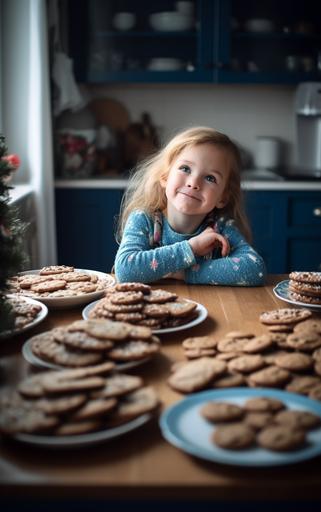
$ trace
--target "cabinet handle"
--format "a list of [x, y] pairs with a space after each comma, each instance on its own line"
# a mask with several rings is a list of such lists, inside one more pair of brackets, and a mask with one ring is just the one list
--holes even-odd
[[321, 217], [321, 207], [318, 207], [314, 209], [313, 212], [314, 216], [319, 217]]

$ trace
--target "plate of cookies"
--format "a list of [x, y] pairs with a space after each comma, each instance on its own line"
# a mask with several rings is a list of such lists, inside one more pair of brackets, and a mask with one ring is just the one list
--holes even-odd
[[115, 283], [115, 279], [109, 274], [92, 270], [80, 269], [64, 265], [54, 265], [41, 268], [41, 269], [22, 272], [9, 280], [10, 292], [41, 301], [50, 308], [60, 309], [82, 305], [103, 296], [106, 290]]
[[69, 448], [86, 446], [100, 443], [121, 436], [141, 426], [152, 418], [159, 406], [159, 400], [154, 388], [145, 385], [141, 377], [116, 373], [114, 363], [108, 362], [86, 368], [60, 371], [49, 371], [27, 377], [15, 387], [6, 389], [0, 393], [0, 434], [28, 444], [52, 448]]
[[300, 272], [296, 271], [289, 274], [289, 280], [284, 280], [277, 284], [273, 290], [274, 294], [280, 299], [297, 306], [308, 308], [312, 310], [321, 312], [321, 272]]
[[103, 298], [87, 305], [84, 309], [82, 315], [84, 319], [106, 318], [118, 321], [123, 321], [137, 325], [146, 326], [150, 327], [155, 334], [170, 333], [194, 327], [205, 320], [208, 314], [207, 310], [203, 305], [191, 300], [180, 297], [176, 294], [163, 289], [152, 289], [149, 285], [141, 283], [118, 283], [108, 290]]
[[309, 398], [292, 393], [267, 388], [261, 389], [231, 388], [222, 390], [210, 390], [196, 393], [176, 403], [163, 412], [160, 418], [160, 425], [163, 436], [173, 445], [190, 454], [203, 459], [228, 465], [265, 467], [291, 464], [306, 460], [321, 454], [321, 404]]
[[147, 362], [160, 351], [160, 339], [153, 334], [149, 327], [129, 325], [123, 322], [116, 322], [109, 320], [93, 319], [95, 320], [79, 320], [63, 327], [58, 327], [36, 335], [27, 340], [22, 347], [22, 352], [24, 359], [34, 366], [56, 370], [79, 368], [85, 368], [89, 366], [109, 361], [116, 365], [117, 370], [122, 371], [138, 366]]
[[7, 298], [13, 310], [14, 316], [14, 328], [0, 333], [0, 339], [6, 339], [26, 331], [37, 325], [45, 319], [48, 314], [48, 309], [46, 305], [34, 299], [13, 294], [8, 294]]

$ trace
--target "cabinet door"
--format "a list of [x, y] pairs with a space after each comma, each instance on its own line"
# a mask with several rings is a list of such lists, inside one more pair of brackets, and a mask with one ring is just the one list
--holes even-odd
[[295, 83], [320, 79], [321, 63], [321, 37], [321, 3], [313, 0], [286, 0], [279, 2], [268, 0], [255, 1], [251, 0], [220, 0], [220, 27], [224, 27], [219, 34], [218, 53], [217, 60], [219, 64], [218, 75], [218, 82], [273, 83]]
[[[111, 0], [69, 0], [68, 28], [70, 53], [74, 61], [75, 74], [78, 81], [85, 82], [101, 83], [118, 81], [123, 82], [212, 82], [214, 78], [214, 39], [218, 34], [217, 4], [217, 0], [192, 0], [188, 3], [191, 7], [190, 13], [180, 10], [175, 0], [142, 0], [138, 2]], [[130, 12], [130, 16], [119, 16], [120, 11]], [[185, 5], [185, 9], [190, 7]]]
[[315, 234], [314, 236], [304, 236], [292, 237], [289, 241], [289, 268], [295, 271], [316, 271], [321, 272], [321, 237]]
[[58, 255], [58, 263], [72, 265], [78, 268], [82, 268], [110, 272], [112, 267], [117, 249], [115, 237], [116, 218], [118, 214], [123, 191], [119, 190], [85, 189], [71, 189], [56, 189], [56, 220]]
[[269, 273], [288, 273], [292, 271], [321, 271], [321, 191], [313, 192], [308, 191], [304, 192], [285, 191], [273, 192], [250, 191], [245, 194], [247, 211], [253, 232], [254, 246], [264, 259]]
[[253, 246], [263, 258], [266, 264], [268, 273], [283, 273], [287, 272], [287, 242], [286, 238], [287, 228], [286, 224], [287, 214], [287, 210], [286, 193], [278, 192], [269, 192], [260, 191], [256, 192], [246, 192], [245, 197], [246, 205], [246, 209], [252, 230], [253, 238]]
[[300, 192], [290, 194], [288, 201], [288, 265], [290, 269], [301, 271], [321, 271], [321, 191], [304, 193]]

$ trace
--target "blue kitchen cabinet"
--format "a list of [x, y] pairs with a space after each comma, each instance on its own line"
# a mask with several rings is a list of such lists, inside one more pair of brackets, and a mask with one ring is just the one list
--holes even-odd
[[221, 83], [264, 83], [295, 84], [306, 81], [320, 80], [321, 74], [321, 3], [313, 0], [284, 0], [280, 2], [268, 0], [262, 0], [258, 2], [254, 0], [219, 0], [219, 26], [225, 29], [220, 30], [217, 46], [217, 81]]
[[[172, 29], [168, 26], [158, 30], [151, 25], [151, 14], [166, 11], [175, 11], [176, 0], [142, 0], [134, 3], [129, 0], [68, 0], [68, 41], [70, 54], [73, 59], [76, 79], [80, 82], [95, 83], [122, 82], [142, 82], [147, 83], [176, 82], [180, 83], [189, 82], [213, 82], [215, 70], [214, 61], [213, 26], [217, 26], [214, 32], [218, 31], [217, 0], [192, 0], [194, 16], [190, 24]], [[113, 22], [115, 14], [121, 11], [132, 12], [135, 16], [135, 25], [129, 30], [117, 30]]]
[[314, 192], [310, 191], [299, 192], [293, 191], [247, 191], [245, 195], [246, 207], [252, 228], [254, 246], [264, 259], [269, 273], [288, 273], [295, 270], [321, 271], [321, 191]]
[[[321, 271], [321, 191], [285, 191], [245, 191], [246, 209], [252, 229], [254, 247], [264, 259], [269, 273], [288, 273], [294, 270]], [[117, 249], [115, 237], [116, 222], [123, 193], [122, 189], [108, 189], [56, 188], [56, 221], [59, 264], [69, 264], [79, 268], [85, 268], [110, 272], [112, 267]]]
[[58, 263], [70, 265], [81, 268], [110, 272], [112, 267], [117, 249], [115, 238], [116, 219], [118, 214], [123, 191], [118, 189], [100, 189], [57, 188], [55, 193], [56, 203], [56, 221], [58, 256]]
[[[272, 83], [295, 84], [305, 81], [319, 80], [321, 75], [321, 3], [313, 0], [286, 0], [279, 2], [272, 0], [191, 0], [194, 6], [194, 23], [181, 30], [170, 30], [170, 26], [157, 31], [151, 26], [150, 14], [165, 11], [176, 11], [176, 0], [144, 0], [134, 3], [128, 0], [69, 0], [67, 17], [69, 54], [73, 58], [75, 75], [79, 82], [96, 83], [121, 82], [160, 83]], [[118, 11], [132, 11], [136, 17], [135, 25], [128, 31], [116, 30], [112, 19]], [[173, 59], [161, 69], [155, 70], [155, 59]], [[166, 65], [173, 66], [177, 69], [166, 69]]]
[[269, 273], [279, 273], [286, 272], [286, 234], [287, 230], [286, 221], [286, 202], [284, 193], [274, 192], [264, 192], [247, 192], [245, 196], [246, 200], [246, 208], [252, 231], [253, 240], [252, 244], [254, 247], [263, 258], [266, 264]]

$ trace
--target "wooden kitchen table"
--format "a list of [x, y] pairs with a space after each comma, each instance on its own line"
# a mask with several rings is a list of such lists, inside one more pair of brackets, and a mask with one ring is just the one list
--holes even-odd
[[[316, 501], [321, 499], [321, 457], [289, 466], [279, 466], [272, 468], [253, 468], [228, 466], [195, 458], [176, 448], [163, 439], [156, 419], [125, 435], [100, 445], [71, 450], [38, 448], [7, 441], [0, 441], [0, 496], [12, 504], [14, 499], [84, 500], [102, 500], [109, 503], [118, 500], [151, 500], [156, 503], [160, 500], [177, 500], [191, 503], [195, 500], [209, 502], [262, 502], [268, 500], [293, 502], [295, 500]], [[193, 335], [208, 335], [221, 336], [229, 330], [246, 330], [258, 334], [266, 331], [257, 318], [262, 311], [288, 305], [275, 297], [272, 290], [274, 284], [286, 276], [270, 276], [266, 286], [253, 288], [185, 285], [175, 281], [163, 281], [160, 286], [204, 305], [208, 310], [209, 316], [203, 323], [190, 330], [162, 336], [162, 352], [149, 363], [136, 368], [130, 373], [141, 375], [146, 383], [154, 386], [159, 394], [163, 409], [184, 397], [171, 389], [166, 383], [172, 363], [184, 359], [181, 343], [184, 338]], [[28, 334], [0, 342], [0, 376], [2, 385], [13, 383], [31, 371], [30, 366], [21, 357], [21, 346], [30, 335], [70, 322], [81, 317], [81, 309], [50, 311], [47, 319]]]

